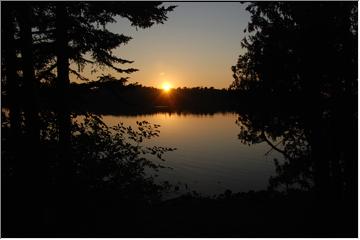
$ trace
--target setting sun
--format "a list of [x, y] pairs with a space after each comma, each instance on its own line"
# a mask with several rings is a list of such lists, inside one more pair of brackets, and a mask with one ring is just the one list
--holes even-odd
[[163, 83], [162, 88], [165, 92], [169, 92], [171, 88], [171, 85], [168, 83]]

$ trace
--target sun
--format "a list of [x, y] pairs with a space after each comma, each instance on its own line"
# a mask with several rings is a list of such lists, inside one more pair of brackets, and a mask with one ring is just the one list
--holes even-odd
[[168, 83], [163, 83], [162, 88], [165, 92], [169, 92], [171, 89], [171, 85]]

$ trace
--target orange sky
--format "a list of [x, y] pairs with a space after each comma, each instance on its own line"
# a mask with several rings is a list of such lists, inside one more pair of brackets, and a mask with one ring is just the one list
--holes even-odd
[[[245, 5], [233, 2], [217, 3], [201, 2], [195, 3], [183, 2], [181, 3], [168, 3], [164, 5], [179, 5], [172, 13], [168, 14], [168, 19], [164, 24], [156, 25], [148, 29], [136, 29], [130, 26], [129, 20], [119, 18], [119, 22], [109, 25], [108, 30], [134, 37], [127, 45], [118, 48], [113, 52], [122, 58], [136, 61], [132, 64], [121, 66], [137, 68], [141, 71], [128, 75], [114, 74], [114, 76], [130, 76], [129, 83], [137, 82], [146, 86], [161, 87], [165, 81], [173, 87], [193, 87], [197, 86], [221, 88], [227, 88], [232, 82], [231, 66], [236, 63], [238, 55], [243, 52], [240, 46], [240, 42], [244, 35], [243, 31], [249, 20], [249, 15], [245, 10]], [[85, 75], [94, 81], [99, 73], [91, 75], [90, 70], [86, 68]]]

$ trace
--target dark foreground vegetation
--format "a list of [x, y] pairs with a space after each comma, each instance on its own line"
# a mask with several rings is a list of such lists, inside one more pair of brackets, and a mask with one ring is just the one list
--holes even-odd
[[120, 197], [111, 196], [103, 193], [101, 199], [95, 198], [98, 205], [94, 205], [95, 199], [88, 195], [77, 196], [73, 198], [71, 207], [62, 205], [56, 206], [43, 207], [42, 214], [38, 213], [33, 219], [37, 224], [28, 223], [31, 230], [26, 232], [14, 226], [19, 226], [19, 220], [8, 218], [3, 226], [7, 229], [7, 237], [29, 237], [33, 236], [42, 237], [54, 236], [60, 237], [210, 237], [352, 237], [356, 235], [355, 230], [357, 226], [355, 216], [348, 218], [354, 214], [352, 205], [339, 208], [344, 203], [330, 200], [325, 203], [319, 204], [313, 201], [314, 197], [311, 193], [295, 192], [282, 193], [267, 191], [233, 194], [227, 192], [216, 198], [206, 198], [195, 195], [184, 195], [178, 198], [151, 204], [138, 201], [125, 201]]
[[[132, 62], [112, 55], [111, 50], [131, 39], [127, 36], [111, 33], [103, 27], [117, 16], [127, 18], [135, 26], [145, 28], [165, 21], [174, 7], [164, 7], [159, 3], [87, 2], [57, 2], [19, 3], [3, 2], [2, 9], [2, 96], [5, 102], [2, 114], [2, 236], [7, 237], [357, 237], [357, 231], [357, 31], [357, 4], [353, 2], [315, 3], [281, 2], [264, 2], [248, 3], [247, 9], [252, 17], [247, 30], [250, 34], [241, 42], [247, 53], [240, 56], [237, 64], [232, 68], [235, 80], [229, 90], [203, 89], [177, 89], [166, 95], [157, 89], [131, 85], [126, 86], [124, 81], [108, 76], [97, 82], [80, 85], [70, 85], [69, 75], [74, 74], [82, 79], [81, 71], [75, 71], [70, 62], [78, 64], [80, 70], [85, 64], [110, 68], [122, 74], [137, 71], [132, 68], [123, 69], [118, 66]], [[98, 115], [104, 113], [135, 112], [157, 106], [196, 112], [236, 110], [239, 114], [239, 140], [246, 144], [265, 142], [284, 156], [284, 164], [275, 160], [277, 175], [269, 179], [269, 189], [260, 192], [234, 193], [227, 191], [218, 197], [206, 198], [192, 192], [171, 200], [163, 200], [164, 193], [177, 191], [178, 187], [165, 182], [157, 182], [154, 175], [144, 173], [150, 169], [154, 172], [161, 171], [164, 152], [176, 150], [171, 146], [146, 147], [143, 142], [160, 134], [159, 126], [140, 121], [136, 129], [122, 125], [106, 126]]]

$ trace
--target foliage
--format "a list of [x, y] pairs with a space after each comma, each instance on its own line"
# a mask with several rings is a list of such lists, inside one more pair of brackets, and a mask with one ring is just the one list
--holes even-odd
[[[271, 179], [271, 186], [275, 186], [282, 182], [285, 186], [294, 185], [309, 187], [313, 181], [319, 192], [343, 191], [352, 192], [355, 178], [353, 168], [355, 160], [354, 151], [355, 104], [357, 93], [357, 33], [356, 26], [357, 6], [355, 2], [317, 3], [277, 2], [255, 2], [247, 5], [246, 9], [251, 13], [251, 20], [244, 32], [248, 32], [240, 44], [247, 51], [239, 56], [237, 64], [232, 67], [234, 81], [229, 88], [237, 90], [243, 98], [241, 100], [248, 102], [252, 109], [240, 116], [238, 122], [241, 127], [239, 137], [244, 142], [249, 144], [267, 142], [273, 149], [282, 153], [285, 159], [284, 165], [276, 160], [276, 168], [279, 175]], [[279, 137], [282, 148], [273, 142]]]
[[[73, 65], [69, 70], [71, 74], [81, 80], [85, 81], [89, 79], [82, 74], [85, 67], [91, 67], [92, 74], [93, 73], [105, 68], [114, 70], [117, 73], [131, 73], [138, 70], [134, 68], [121, 68], [119, 65], [134, 63], [113, 54], [113, 50], [127, 43], [133, 38], [121, 34], [110, 32], [107, 28], [108, 24], [116, 22], [121, 17], [128, 19], [133, 27], [148, 28], [155, 24], [164, 23], [167, 19], [167, 14], [173, 10], [175, 6], [163, 7], [161, 2], [146, 3], [116, 2], [81, 2], [34, 2], [23, 5], [13, 2], [7, 2], [3, 4], [3, 13], [10, 19], [14, 19], [13, 24], [15, 28], [14, 37], [14, 44], [18, 50], [20, 37], [18, 24], [18, 20], [21, 15], [21, 8], [26, 7], [30, 9], [30, 22], [32, 29], [33, 56], [34, 68], [36, 75], [36, 80], [45, 83], [49, 83], [53, 82], [57, 75], [55, 70], [56, 66], [56, 45], [58, 40], [56, 33], [57, 29], [56, 22], [57, 17], [56, 9], [61, 6], [64, 10], [63, 13], [66, 19], [64, 19], [63, 26], [67, 34], [64, 38], [66, 39], [68, 49], [63, 49]], [[6, 31], [3, 27], [1, 31]], [[4, 63], [2, 67], [6, 67]], [[77, 65], [77, 69], [73, 67]]]
[[[247, 50], [245, 54], [240, 56], [236, 65], [231, 68], [234, 74], [234, 81], [231, 87], [236, 89], [247, 90], [261, 88], [265, 94], [298, 94], [303, 91], [310, 92], [308, 85], [312, 85], [316, 91], [326, 92], [326, 94], [332, 94], [336, 92], [334, 88], [340, 87], [353, 89], [356, 77], [356, 50], [357, 32], [353, 30], [357, 21], [350, 20], [356, 16], [357, 6], [354, 2], [320, 3], [298, 3], [276, 2], [257, 2], [248, 4], [247, 9], [251, 14], [251, 21], [245, 31], [250, 33], [241, 41], [241, 46]], [[347, 75], [346, 81], [339, 80]], [[320, 85], [318, 90], [316, 87], [317, 81]], [[345, 66], [344, 61], [349, 62]], [[332, 75], [328, 70], [331, 69]]]
[[240, 128], [240, 132], [238, 136], [242, 143], [251, 145], [265, 142], [271, 147], [267, 154], [271, 151], [277, 151], [283, 155], [283, 159], [274, 159], [277, 175], [270, 178], [269, 185], [270, 189], [288, 190], [291, 188], [299, 188], [309, 190], [313, 185], [313, 172], [310, 154], [311, 152], [311, 147], [308, 142], [303, 128], [299, 124], [299, 120], [295, 120], [293, 116], [285, 116], [288, 114], [279, 114], [274, 111], [273, 114], [265, 114], [262, 112], [241, 112], [236, 123]]
[[[154, 184], [152, 176], [147, 176], [145, 170], [150, 169], [157, 171], [164, 166], [150, 159], [149, 155], [153, 155], [160, 160], [164, 161], [163, 156], [164, 153], [176, 149], [155, 146], [151, 147], [144, 147], [143, 142], [159, 135], [159, 125], [152, 125], [147, 121], [137, 122], [138, 128], [134, 129], [125, 126], [121, 123], [115, 126], [109, 127], [97, 116], [92, 114], [87, 114], [82, 122], [75, 121], [73, 131], [72, 144], [77, 173], [79, 178], [92, 188], [102, 190], [111, 188], [124, 194], [130, 194], [135, 192], [140, 196], [147, 197], [158, 193], [157, 197], [161, 197], [162, 186]], [[130, 198], [135, 196], [126, 197]]]
[[[159, 125], [153, 125], [145, 121], [137, 122], [137, 129], [134, 129], [121, 123], [115, 126], [108, 127], [99, 116], [89, 113], [84, 116], [73, 116], [71, 144], [71, 157], [73, 160], [73, 184], [83, 191], [98, 192], [108, 192], [114, 195], [120, 195], [124, 199], [137, 199], [158, 200], [167, 191], [172, 191], [172, 186], [165, 182], [155, 183], [155, 178], [149, 169], [156, 172], [165, 167], [161, 162], [166, 160], [163, 157], [164, 153], [175, 150], [175, 148], [171, 148], [156, 146], [147, 146], [146, 141], [152, 138], [159, 136]], [[41, 117], [41, 146], [42, 152], [49, 160], [48, 171], [49, 180], [43, 179], [54, 184], [61, 184], [62, 178], [58, 177], [61, 172], [60, 163], [61, 159], [60, 154], [61, 149], [57, 142], [56, 116], [52, 112], [42, 112]], [[11, 160], [14, 160], [14, 154], [10, 150], [14, 148], [8, 138], [9, 134], [9, 120], [5, 112], [2, 112], [2, 155], [6, 162], [6, 175], [11, 178], [11, 171], [18, 171]]]
[[[149, 154], [161, 159], [164, 153], [174, 149], [159, 147], [147, 148], [142, 146], [142, 142], [159, 134], [158, 126], [152, 126], [146, 122], [140, 122], [138, 131], [122, 126], [108, 127], [95, 115], [87, 115], [83, 123], [71, 122], [69, 105], [73, 103], [68, 90], [70, 86], [69, 74], [73, 74], [81, 80], [88, 80], [81, 74], [86, 66], [92, 66], [94, 70], [110, 68], [119, 73], [130, 73], [137, 70], [133, 68], [122, 69], [119, 65], [133, 63], [114, 55], [113, 50], [129, 41], [131, 37], [111, 32], [107, 28], [108, 24], [118, 21], [120, 17], [127, 18], [134, 27], [147, 28], [155, 24], [162, 23], [167, 19], [167, 14], [173, 10], [174, 6], [164, 7], [161, 2], [151, 3], [105, 2], [33, 2], [25, 3], [5, 2], [2, 7], [3, 19], [7, 27], [2, 27], [3, 39], [7, 44], [1, 48], [6, 53], [2, 59], [2, 64], [6, 78], [2, 79], [3, 93], [8, 101], [10, 124], [3, 125], [4, 157], [10, 161], [18, 181], [25, 179], [32, 174], [36, 176], [21, 186], [25, 189], [33, 188], [41, 192], [42, 188], [54, 183], [71, 188], [72, 180], [86, 188], [103, 189], [107, 188], [123, 192], [136, 188], [139, 196], [156, 192], [159, 197], [162, 187], [154, 183], [153, 178], [144, 175], [147, 168], [157, 170], [162, 166], [151, 162]], [[127, 78], [104, 75], [99, 77], [98, 82], [111, 88], [115, 84], [125, 85]], [[27, 158], [39, 159], [33, 162], [26, 161]], [[78, 69], [73, 68], [77, 65]]]

